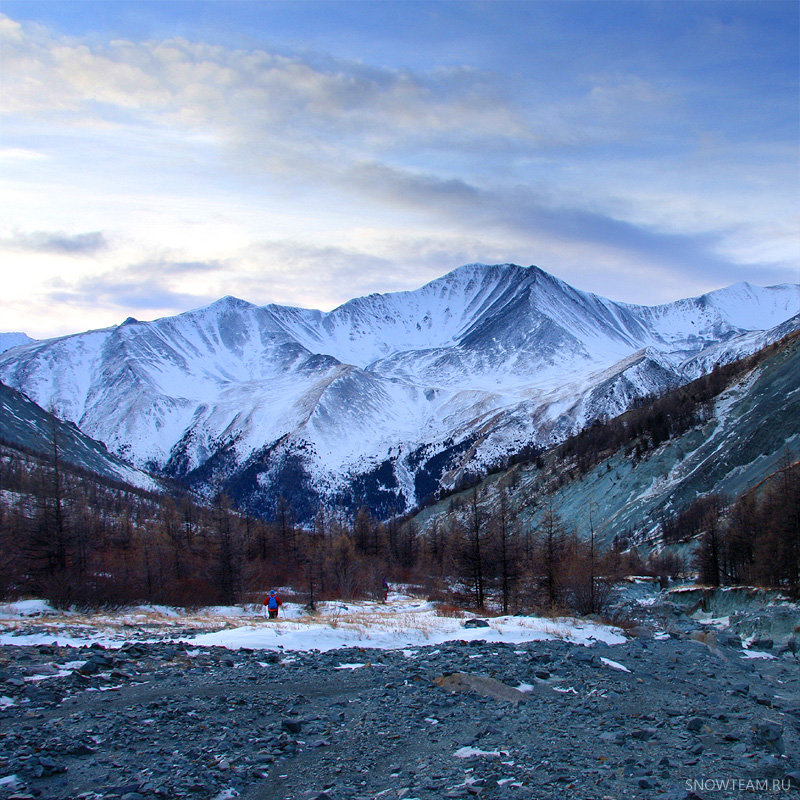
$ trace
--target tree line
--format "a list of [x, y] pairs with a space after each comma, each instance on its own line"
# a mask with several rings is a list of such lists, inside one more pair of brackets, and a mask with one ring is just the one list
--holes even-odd
[[744, 584], [780, 588], [794, 597], [800, 597], [800, 463], [787, 463], [770, 479], [730, 503], [717, 496], [705, 499], [701, 506], [702, 516], [692, 515], [692, 526], [684, 533], [699, 536], [699, 546], [696, 552], [695, 561], [700, 582], [713, 586]]
[[386, 581], [418, 584], [431, 598], [482, 608], [494, 603], [503, 613], [567, 606], [588, 614], [604, 609], [612, 578], [632, 569], [629, 558], [617, 549], [605, 554], [591, 542], [582, 542], [565, 528], [552, 508], [536, 530], [520, 522], [506, 489], [496, 497], [472, 488], [466, 502], [422, 532], [408, 516], [379, 521], [364, 507], [352, 515], [320, 509], [309, 527], [297, 525], [290, 504], [280, 498], [269, 521], [240, 513], [223, 494], [206, 504], [184, 493], [166, 497], [95, 477], [62, 463], [56, 438], [49, 458], [0, 446], [0, 541], [5, 567], [0, 576], [0, 593], [3, 597], [40, 596], [59, 606], [119, 604], [149, 602], [191, 607], [256, 600], [269, 587], [288, 587], [311, 604], [323, 598], [382, 597]]

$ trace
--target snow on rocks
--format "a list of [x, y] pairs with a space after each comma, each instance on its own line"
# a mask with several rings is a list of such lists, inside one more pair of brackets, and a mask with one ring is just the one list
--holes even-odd
[[603, 657], [601, 657], [600, 660], [603, 664], [607, 666], [621, 671], [630, 673], [632, 671], [630, 669], [616, 661]]
[[477, 756], [486, 757], [499, 757], [508, 755], [509, 751], [502, 751], [498, 750], [492, 751], [481, 750], [480, 748], [470, 747], [461, 747], [453, 753], [454, 757], [462, 759], [472, 758]]

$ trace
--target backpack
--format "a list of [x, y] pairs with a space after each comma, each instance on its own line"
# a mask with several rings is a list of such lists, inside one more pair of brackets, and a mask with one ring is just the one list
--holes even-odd
[[267, 602], [268, 608], [273, 610], [278, 608], [278, 601], [277, 597], [273, 595], [269, 597]]

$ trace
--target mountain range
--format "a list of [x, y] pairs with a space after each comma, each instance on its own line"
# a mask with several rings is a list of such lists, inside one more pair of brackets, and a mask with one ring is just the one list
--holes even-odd
[[179, 479], [207, 497], [223, 489], [247, 510], [269, 517], [279, 495], [291, 502], [299, 519], [308, 519], [319, 505], [367, 506], [380, 516], [408, 509], [441, 488], [452, 487], [466, 472], [478, 472], [529, 446], [550, 446], [599, 418], [615, 416], [647, 396], [659, 394], [762, 347], [800, 325], [800, 285], [761, 288], [746, 283], [657, 307], [619, 303], [576, 289], [535, 266], [473, 264], [461, 267], [417, 290], [356, 298], [329, 312], [275, 305], [257, 306], [229, 296], [198, 310], [145, 323], [129, 318], [119, 326], [41, 341], [22, 342], [0, 354], [0, 379], [142, 469]]

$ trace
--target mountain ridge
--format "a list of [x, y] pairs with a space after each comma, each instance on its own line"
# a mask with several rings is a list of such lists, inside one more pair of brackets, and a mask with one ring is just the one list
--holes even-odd
[[0, 382], [0, 444], [20, 452], [34, 454], [49, 461], [56, 456], [59, 461], [109, 480], [128, 485], [147, 491], [163, 492], [165, 487], [158, 479], [132, 466], [108, 451], [103, 444], [85, 435], [72, 423], [64, 422], [40, 407], [22, 393]]
[[476, 469], [519, 447], [552, 443], [602, 415], [617, 414], [637, 398], [667, 389], [713, 366], [699, 356], [715, 347], [717, 360], [731, 359], [770, 338], [767, 332], [800, 310], [800, 286], [754, 287], [742, 284], [669, 304], [642, 306], [619, 303], [574, 288], [537, 267], [474, 264], [461, 267], [415, 290], [357, 297], [328, 312], [272, 304], [258, 306], [230, 296], [182, 314], [26, 344], [0, 356], [0, 378], [75, 424], [138, 466], [163, 471], [209, 494], [227, 488], [252, 512], [268, 514], [278, 495], [309, 493], [307, 513], [318, 503], [366, 504], [381, 514], [410, 507], [421, 499], [417, 478], [436, 458], [437, 480], [460, 470]]

